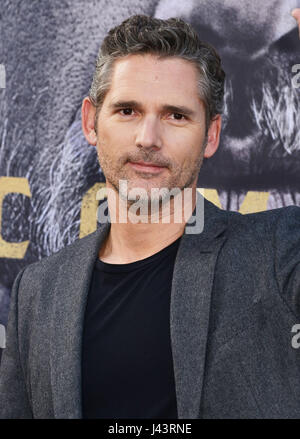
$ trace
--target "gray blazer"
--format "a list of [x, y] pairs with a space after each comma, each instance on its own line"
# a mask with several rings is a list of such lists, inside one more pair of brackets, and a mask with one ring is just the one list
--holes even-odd
[[[220, 210], [205, 199], [205, 226], [201, 234], [183, 234], [175, 262], [171, 291], [170, 324], [178, 413], [180, 419], [207, 418], [300, 418], [300, 350], [292, 346], [293, 326], [300, 323], [300, 208], [295, 206], [247, 215]], [[7, 332], [7, 346], [3, 352], [0, 370], [0, 418], [81, 418], [81, 347], [84, 313], [93, 267], [100, 247], [110, 228], [108, 223], [100, 226], [97, 231], [72, 243], [53, 255], [29, 265], [20, 271], [13, 285]]]

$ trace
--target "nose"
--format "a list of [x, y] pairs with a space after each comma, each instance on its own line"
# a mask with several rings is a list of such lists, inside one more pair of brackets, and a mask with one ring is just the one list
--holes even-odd
[[135, 141], [136, 142], [136, 146], [146, 148], [162, 148], [161, 128], [159, 122], [154, 115], [150, 115], [147, 117], [145, 117], [141, 120], [137, 129]]

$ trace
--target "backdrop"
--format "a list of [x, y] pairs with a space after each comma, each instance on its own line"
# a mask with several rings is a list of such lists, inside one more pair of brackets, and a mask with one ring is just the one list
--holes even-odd
[[0, 19], [0, 231], [0, 347], [4, 347], [10, 292], [15, 276], [25, 265], [47, 256], [96, 229], [97, 190], [104, 185], [105, 179], [99, 166], [95, 148], [86, 142], [81, 131], [80, 109], [82, 100], [89, 90], [99, 47], [108, 30], [133, 14], [142, 13], [160, 18], [183, 17], [195, 27], [201, 39], [212, 43], [220, 53], [227, 76], [222, 137], [218, 152], [204, 163], [199, 176], [198, 188], [205, 188], [205, 196], [223, 209], [237, 210], [243, 213], [275, 208], [293, 204], [300, 205], [299, 163], [300, 155], [300, 120], [299, 113], [300, 75], [300, 42], [295, 20], [290, 16], [291, 9], [300, 5], [300, 0], [190, 0], [179, 2], [175, 0], [21, 0], [1, 0]]

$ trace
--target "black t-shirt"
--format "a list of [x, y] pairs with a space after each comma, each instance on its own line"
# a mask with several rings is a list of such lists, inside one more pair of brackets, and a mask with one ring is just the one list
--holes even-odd
[[97, 259], [95, 265], [85, 313], [82, 353], [82, 410], [83, 418], [178, 418], [177, 411], [173, 365], [170, 335], [170, 297], [174, 264], [180, 237], [170, 245], [151, 256], [133, 263], [121, 264], [110, 264]]

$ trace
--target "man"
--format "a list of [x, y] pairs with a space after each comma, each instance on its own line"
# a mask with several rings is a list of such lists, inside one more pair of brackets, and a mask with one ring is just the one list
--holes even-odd
[[[97, 231], [42, 260], [26, 267], [18, 274], [13, 286], [7, 333], [7, 346], [3, 354], [0, 371], [0, 415], [5, 418], [233, 418], [300, 417], [300, 375], [297, 330], [300, 320], [300, 207], [291, 207], [249, 215], [223, 211], [207, 201], [196, 191], [198, 173], [204, 158], [209, 158], [216, 152], [219, 143], [225, 77], [219, 56], [211, 46], [202, 42], [190, 26], [180, 19], [160, 20], [141, 15], [131, 17], [109, 32], [101, 47], [89, 96], [82, 103], [82, 125], [84, 134], [90, 144], [96, 146], [100, 164], [106, 177], [107, 199], [111, 222], [102, 224]], [[199, 231], [187, 225], [195, 213], [204, 228]], [[139, 209], [135, 211], [134, 191], [139, 195]], [[173, 199], [168, 196], [173, 189], [178, 189]]]

